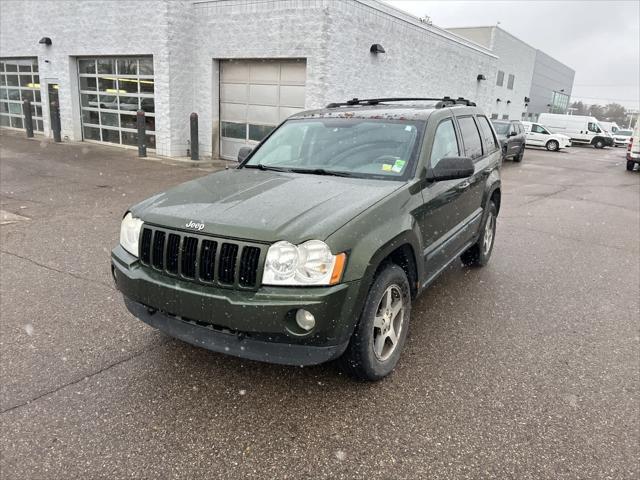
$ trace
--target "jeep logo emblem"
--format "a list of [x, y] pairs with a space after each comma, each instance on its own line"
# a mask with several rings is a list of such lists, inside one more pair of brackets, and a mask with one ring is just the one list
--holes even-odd
[[204, 229], [205, 226], [204, 223], [195, 222], [191, 220], [185, 225], [187, 229], [188, 228], [189, 228], [200, 231]]

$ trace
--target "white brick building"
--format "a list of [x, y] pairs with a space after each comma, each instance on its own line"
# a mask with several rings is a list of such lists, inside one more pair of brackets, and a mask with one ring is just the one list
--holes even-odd
[[[505, 103], [496, 104], [495, 80], [500, 65], [517, 60], [519, 54], [479, 44], [419, 20], [376, 0], [307, 0], [115, 1], [3, 1], [0, 13], [0, 79], [0, 122], [3, 127], [22, 128], [21, 103], [26, 97], [33, 102], [37, 129], [50, 135], [49, 99], [58, 96], [63, 137], [73, 141], [97, 141], [128, 145], [136, 145], [135, 110], [146, 111], [148, 145], [160, 155], [185, 156], [188, 149], [190, 112], [198, 112], [200, 153], [233, 159], [239, 146], [253, 144], [291, 113], [354, 97], [391, 96], [461, 96], [474, 100], [490, 114], [508, 112], [516, 119], [517, 98], [525, 96], [527, 88], [518, 82], [513, 91], [501, 93]], [[386, 53], [370, 53], [372, 44], [381, 44]], [[511, 68], [519, 79], [528, 73]], [[45, 37], [51, 38], [51, 45], [38, 43]]]

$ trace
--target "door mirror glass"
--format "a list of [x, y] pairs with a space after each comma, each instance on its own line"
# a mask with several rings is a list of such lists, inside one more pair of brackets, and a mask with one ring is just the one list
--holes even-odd
[[517, 134], [517, 132], [513, 130], [511, 130], [508, 135], [508, 137], [516, 136]]
[[252, 151], [251, 147], [244, 146], [239, 149], [238, 153], [238, 157], [237, 157], [239, 162], [243, 162], [249, 155]]
[[434, 181], [439, 181], [468, 178], [475, 172], [473, 161], [467, 157], [445, 157], [440, 160], [430, 173], [427, 179]]

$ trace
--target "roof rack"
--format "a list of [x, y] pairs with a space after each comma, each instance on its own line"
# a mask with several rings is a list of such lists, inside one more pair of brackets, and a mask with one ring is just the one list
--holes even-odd
[[436, 108], [442, 108], [446, 106], [459, 104], [469, 106], [476, 106], [475, 103], [462, 97], [455, 99], [448, 96], [436, 98], [430, 97], [400, 97], [380, 98], [362, 99], [354, 98], [345, 102], [329, 103], [326, 108], [335, 108], [347, 106], [377, 105], [381, 103], [387, 103], [411, 101], [437, 101]]

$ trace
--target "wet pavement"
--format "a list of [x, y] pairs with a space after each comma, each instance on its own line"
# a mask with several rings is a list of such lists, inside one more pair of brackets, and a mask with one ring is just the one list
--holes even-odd
[[179, 182], [207, 174], [210, 170], [136, 159], [135, 152], [86, 144], [54, 144], [3, 133], [0, 137], [0, 248], [0, 424], [1, 478], [281, 478], [300, 479], [381, 478], [638, 478], [640, 454], [640, 172], [626, 172], [623, 149], [573, 148], [560, 154], [527, 148], [523, 164], [504, 163], [503, 196], [495, 247], [490, 264], [484, 269], [449, 268], [414, 304], [410, 334], [400, 365], [392, 375], [379, 383], [357, 383], [340, 374], [333, 364], [300, 368], [255, 363], [202, 350], [162, 335], [129, 315], [110, 279], [109, 251], [117, 242], [121, 215], [132, 204]]

